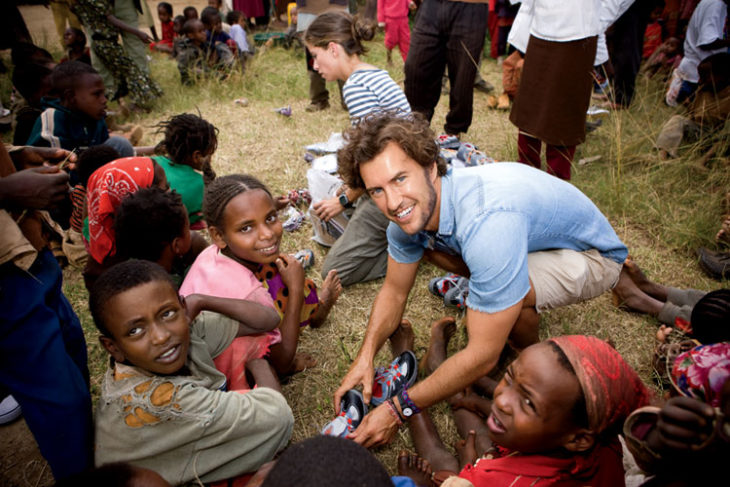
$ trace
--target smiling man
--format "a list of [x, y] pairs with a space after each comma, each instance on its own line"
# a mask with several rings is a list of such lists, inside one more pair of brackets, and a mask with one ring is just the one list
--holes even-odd
[[[362, 383], [365, 401], [371, 398], [374, 356], [386, 340], [398, 327], [421, 260], [425, 258], [445, 269], [470, 277], [466, 319], [468, 345], [443, 363], [429, 377], [395, 398], [392, 406], [404, 418], [451, 395], [488, 373], [494, 367], [507, 340], [519, 350], [538, 341], [539, 312], [595, 297], [615, 286], [630, 287], [630, 279], [621, 269], [628, 252], [605, 217], [593, 203], [574, 186], [528, 166], [516, 163], [501, 163], [455, 170], [446, 168], [427, 123], [420, 117], [399, 118], [377, 114], [346, 132], [347, 145], [338, 153], [340, 173], [350, 188], [364, 188], [382, 212], [391, 220], [388, 230], [388, 267], [385, 281], [374, 302], [365, 338], [357, 357], [334, 396], [336, 410], [344, 393]], [[369, 447], [389, 441], [399, 426], [387, 403], [370, 412], [350, 438]]]

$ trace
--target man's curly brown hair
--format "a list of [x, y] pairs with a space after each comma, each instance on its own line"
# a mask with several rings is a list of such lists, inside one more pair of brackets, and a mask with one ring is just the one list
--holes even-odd
[[374, 159], [391, 142], [396, 142], [406, 154], [424, 168], [430, 168], [435, 162], [439, 176], [445, 175], [447, 168], [446, 162], [441, 158], [438, 145], [428, 123], [422, 115], [414, 113], [405, 117], [399, 116], [392, 112], [379, 112], [361, 119], [359, 124], [348, 129], [344, 134], [346, 145], [338, 151], [338, 170], [341, 177], [350, 188], [366, 188], [360, 174], [360, 165]]

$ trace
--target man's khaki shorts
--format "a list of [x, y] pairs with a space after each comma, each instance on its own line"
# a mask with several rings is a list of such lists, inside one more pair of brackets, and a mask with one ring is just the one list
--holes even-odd
[[618, 280], [623, 265], [603, 256], [594, 249], [582, 252], [566, 249], [557, 250], [541, 251], [528, 254], [528, 270], [530, 279], [536, 295], [536, 308], [539, 312], [579, 302], [593, 298], [614, 287]]

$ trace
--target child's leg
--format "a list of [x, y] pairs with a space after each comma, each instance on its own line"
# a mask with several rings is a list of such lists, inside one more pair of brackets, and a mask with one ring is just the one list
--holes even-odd
[[339, 297], [342, 291], [342, 285], [336, 270], [332, 269], [327, 275], [320, 290], [319, 297], [319, 306], [317, 310], [310, 320], [310, 326], [316, 328], [322, 325], [326, 319], [332, 307]]
[[408, 22], [408, 17], [404, 17], [400, 23], [399, 30], [400, 28], [399, 37], [399, 49], [404, 62], [405, 62], [407, 57], [410, 45], [410, 30]]

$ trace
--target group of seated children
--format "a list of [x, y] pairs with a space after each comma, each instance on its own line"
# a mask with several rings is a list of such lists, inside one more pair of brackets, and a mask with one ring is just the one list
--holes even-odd
[[173, 18], [173, 8], [168, 2], [161, 2], [158, 6], [158, 15], [162, 28], [163, 35], [160, 42], [151, 44], [151, 49], [171, 54], [176, 59], [183, 84], [192, 84], [196, 78], [215, 73], [224, 78], [237, 63], [244, 69], [246, 61], [253, 55], [253, 45], [249, 41], [246, 34], [246, 18], [241, 11], [230, 11], [225, 17], [220, 10], [220, 2], [212, 1], [210, 6], [203, 9], [199, 15], [195, 7], [186, 7], [183, 15]]

